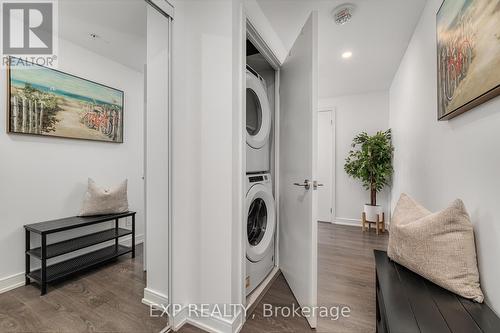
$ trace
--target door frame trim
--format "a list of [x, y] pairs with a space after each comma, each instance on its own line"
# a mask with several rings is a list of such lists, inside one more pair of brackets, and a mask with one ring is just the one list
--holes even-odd
[[330, 203], [332, 211], [330, 213], [330, 223], [334, 223], [336, 215], [337, 210], [336, 209], [336, 159], [337, 161], [336, 154], [336, 107], [320, 107], [317, 112], [331, 112], [332, 128], [331, 134], [332, 144], [332, 159], [331, 163], [332, 167], [331, 172], [331, 185], [330, 183], [331, 191], [331, 203]]
[[279, 70], [281, 64], [277, 57], [267, 43], [262, 37], [252, 22], [250, 17], [245, 16], [246, 27], [246, 31], [245, 38], [248, 38], [257, 49], [275, 70]]
[[174, 19], [174, 7], [170, 2], [169, 0], [145, 0], [147, 3], [157, 10], [163, 15], [170, 19]]
[[[276, 221], [275, 230], [275, 267], [280, 268], [279, 257], [279, 239], [277, 236], [279, 233], [279, 221], [280, 219], [279, 204], [279, 126], [275, 125], [279, 123], [280, 103], [279, 97], [280, 77], [280, 68], [281, 64], [278, 58], [269, 45], [262, 37], [253, 23], [251, 18], [244, 8], [242, 17], [243, 31], [242, 35], [243, 41], [243, 63], [246, 64], [246, 39], [250, 40], [252, 43], [263, 56], [275, 71], [275, 103], [274, 117], [272, 126], [273, 130], [274, 150], [274, 183], [275, 217]], [[242, 227], [241, 238], [241, 247], [242, 251], [241, 262], [241, 269], [242, 273], [241, 280], [242, 289], [241, 290], [243, 303], [247, 309], [251, 304], [246, 304], [247, 300], [245, 283], [246, 273], [246, 229]], [[243, 126], [246, 122], [246, 113], [243, 106], [241, 115], [242, 137], [242, 167], [240, 177], [242, 180], [242, 184], [246, 184], [246, 131]], [[241, 205], [242, 209], [241, 214], [241, 221], [246, 223], [246, 186], [243, 186], [242, 191]], [[246, 66], [242, 67], [242, 87], [246, 87]], [[242, 106], [246, 105], [246, 94], [242, 93]], [[243, 323], [247, 320], [243, 317]]]
[[[167, 80], [168, 84], [167, 90], [168, 95], [167, 110], [168, 123], [167, 127], [168, 133], [168, 158], [168, 170], [167, 174], [168, 184], [168, 194], [167, 203], [168, 207], [167, 222], [167, 228], [168, 232], [167, 239], [167, 246], [168, 250], [167, 259], [168, 272], [167, 291], [166, 299], [170, 308], [172, 307], [173, 293], [173, 273], [172, 269], [173, 251], [173, 227], [172, 183], [173, 177], [172, 171], [173, 163], [172, 145], [173, 132], [172, 118], [173, 108], [172, 101], [173, 93], [172, 84], [173, 80], [172, 73], [173, 25], [174, 7], [168, 0], [145, 0], [147, 6], [150, 6], [164, 16], [168, 23], [168, 65], [168, 76]], [[145, 65], [145, 73], [144, 78], [145, 82], [144, 101], [144, 152], [143, 161], [144, 193], [144, 271], [146, 267], [147, 254], [146, 249], [148, 220], [146, 207], [147, 203], [147, 121], [147, 65]], [[168, 325], [160, 332], [167, 332], [174, 326], [175, 322], [174, 314], [168, 310]], [[142, 303], [148, 305], [147, 295], [151, 295], [151, 291], [146, 284], [144, 291], [144, 296]]]

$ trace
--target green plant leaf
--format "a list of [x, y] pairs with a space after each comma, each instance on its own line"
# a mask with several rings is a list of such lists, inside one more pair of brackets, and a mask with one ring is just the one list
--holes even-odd
[[394, 148], [392, 145], [392, 136], [391, 129], [384, 131], [380, 131], [370, 137], [365, 131], [354, 137], [350, 150], [346, 158], [344, 168], [345, 172], [350, 176], [360, 181], [366, 190], [374, 190], [379, 193], [385, 186], [390, 184], [391, 179], [393, 172], [392, 160], [393, 158]]

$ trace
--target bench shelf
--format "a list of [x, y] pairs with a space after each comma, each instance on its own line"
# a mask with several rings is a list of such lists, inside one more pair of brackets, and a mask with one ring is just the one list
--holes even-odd
[[[135, 258], [135, 211], [126, 213], [89, 217], [72, 217], [33, 224], [25, 225], [26, 245], [25, 255], [26, 273], [26, 284], [31, 284], [31, 278], [40, 284], [42, 296], [47, 292], [47, 283], [62, 279], [80, 271], [91, 268], [119, 257], [130, 252]], [[114, 221], [114, 228], [99, 231], [53, 243], [47, 245], [47, 235], [102, 223]], [[114, 244], [97, 250], [49, 265], [47, 265], [47, 260], [53, 258], [92, 246], [115, 240]], [[127, 217], [132, 217], [132, 229], [119, 228], [119, 219]], [[31, 249], [31, 233], [39, 234], [41, 246]], [[30, 262], [31, 257], [39, 259], [41, 263], [40, 269], [31, 271]], [[131, 248], [119, 244], [119, 238], [131, 235]]]
[[[81, 249], [117, 238], [132, 234], [131, 229], [118, 228], [118, 230], [114, 228], [102, 231], [79, 237], [47, 245], [47, 253], [46, 258], [49, 259], [55, 257]], [[41, 259], [41, 246], [28, 251], [28, 254], [36, 258]]]
[[[80, 256], [51, 265], [47, 266], [46, 279], [47, 283], [58, 280], [75, 273], [104, 263], [114, 259], [120, 256], [132, 252], [132, 248], [120, 245], [116, 246], [112, 245]], [[41, 268], [28, 273], [29, 277], [41, 283]]]

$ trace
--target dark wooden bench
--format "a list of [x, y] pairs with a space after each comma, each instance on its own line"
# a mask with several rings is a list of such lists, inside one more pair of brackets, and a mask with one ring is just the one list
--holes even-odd
[[376, 274], [376, 308], [377, 332], [407, 333], [422, 332], [439, 333], [443, 332], [466, 333], [500, 333], [500, 320], [492, 310], [485, 304], [480, 304], [463, 298], [438, 286], [389, 259], [386, 252], [375, 250]]

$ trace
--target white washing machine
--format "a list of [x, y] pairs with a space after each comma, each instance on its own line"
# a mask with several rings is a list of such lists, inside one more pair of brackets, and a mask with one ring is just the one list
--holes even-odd
[[269, 140], [271, 128], [272, 118], [265, 80], [254, 71], [247, 69], [246, 76], [246, 129], [247, 133], [246, 138], [247, 147], [246, 158], [246, 173], [267, 172], [270, 170], [270, 144]]
[[259, 286], [262, 282], [272, 270], [274, 266], [276, 220], [275, 205], [275, 201], [272, 193], [272, 180], [270, 174], [259, 174], [257, 175], [247, 175], [247, 184], [246, 207], [247, 215], [246, 232], [247, 236], [246, 255], [246, 295], [249, 295], [255, 288]]

